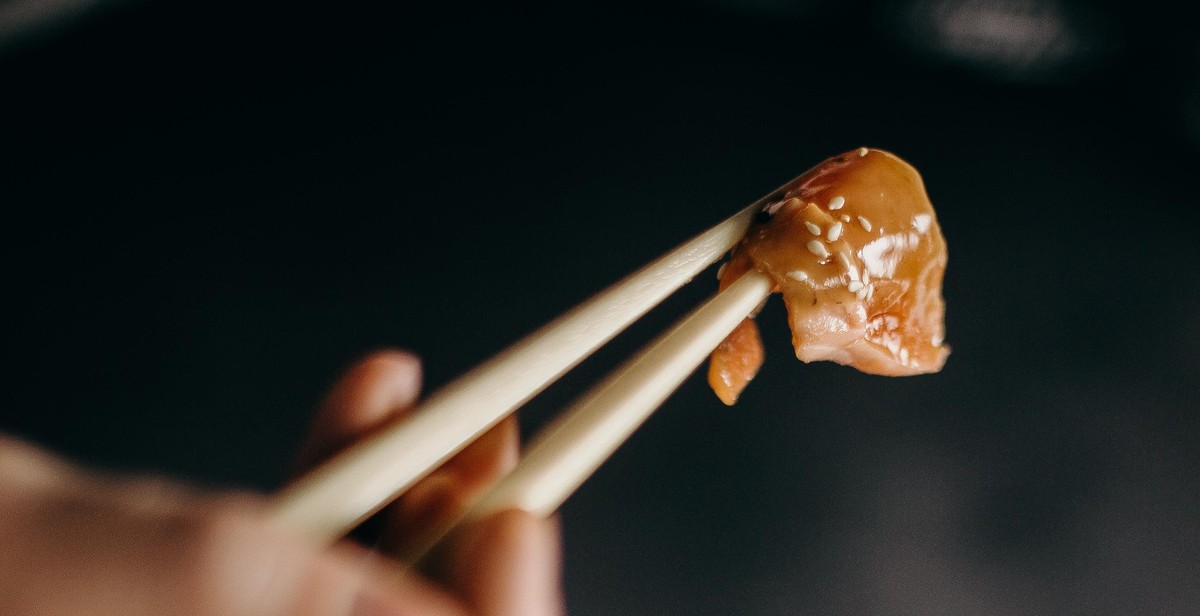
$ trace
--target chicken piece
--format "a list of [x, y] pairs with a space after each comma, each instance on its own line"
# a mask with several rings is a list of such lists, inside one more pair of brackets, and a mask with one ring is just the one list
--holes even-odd
[[[948, 251], [920, 176], [914, 168], [891, 153], [875, 149], [861, 148], [822, 162], [766, 199], [759, 221], [753, 224], [720, 273], [721, 290], [754, 268], [771, 277], [786, 303], [796, 356], [804, 362], [829, 360], [873, 374], [899, 376], [936, 372], [943, 367], [950, 349], [944, 343], [942, 282]], [[755, 322], [749, 317], [711, 355], [709, 383], [720, 399], [731, 406], [761, 365], [763, 351]]]

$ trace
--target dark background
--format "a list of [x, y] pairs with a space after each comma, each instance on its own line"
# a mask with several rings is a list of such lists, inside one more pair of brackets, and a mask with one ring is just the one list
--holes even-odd
[[[1200, 603], [1200, 451], [1196, 182], [1200, 148], [1200, 47], [1194, 26], [1166, 2], [1092, 3], [1041, 0], [749, 1], [413, 8], [342, 4], [136, 0], [64, 3], [0, 0], [0, 223], [6, 364], [0, 427], [103, 468], [164, 473], [196, 482], [271, 490], [280, 485], [311, 408], [341, 369], [371, 350], [395, 345], [423, 355], [430, 389], [441, 385], [552, 317], [828, 156], [866, 144], [895, 151], [922, 171], [951, 250], [945, 289], [950, 360], [941, 375], [894, 380], [793, 360], [778, 300], [762, 314], [768, 362], [736, 408], [724, 408], [696, 375], [565, 506], [567, 597], [572, 614], [1192, 614]], [[530, 429], [716, 287], [710, 271], [522, 412]]]

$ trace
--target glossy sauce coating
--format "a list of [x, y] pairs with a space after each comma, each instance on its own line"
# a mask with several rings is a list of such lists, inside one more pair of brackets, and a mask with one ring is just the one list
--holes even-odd
[[[722, 290], [753, 268], [769, 275], [786, 302], [797, 357], [805, 362], [829, 360], [873, 374], [900, 376], [936, 372], [943, 366], [950, 349], [944, 343], [942, 280], [947, 260], [946, 244], [920, 177], [914, 168], [890, 152], [861, 148], [827, 160], [794, 180], [766, 200], [762, 215], [732, 252], [719, 277]], [[745, 320], [712, 354], [708, 382], [724, 403], [732, 405], [762, 363], [762, 347], [753, 318]]]

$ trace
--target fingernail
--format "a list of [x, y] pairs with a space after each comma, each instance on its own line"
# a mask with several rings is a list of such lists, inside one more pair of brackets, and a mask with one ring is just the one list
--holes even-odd
[[407, 353], [396, 353], [394, 360], [396, 366], [392, 367], [391, 378], [395, 380], [391, 390], [392, 396], [390, 408], [392, 412], [397, 408], [406, 408], [413, 405], [421, 394], [421, 381], [422, 377], [421, 360], [415, 355]]

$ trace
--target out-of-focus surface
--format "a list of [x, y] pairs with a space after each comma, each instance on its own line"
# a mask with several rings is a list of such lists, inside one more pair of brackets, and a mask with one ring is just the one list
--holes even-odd
[[[793, 360], [778, 300], [761, 316], [767, 363], [733, 410], [720, 405], [697, 374], [565, 507], [567, 597], [572, 614], [897, 614], [1190, 613], [1200, 601], [1200, 333], [1195, 176], [1200, 148], [1200, 43], [1174, 4], [943, 0], [842, 3], [722, 0], [696, 4], [562, 5], [553, 9], [452, 6], [424, 11], [334, 4], [123, 2], [13, 30], [12, 1], [0, 2], [0, 199], [6, 213], [0, 263], [5, 285], [7, 368], [0, 427], [93, 463], [263, 489], [278, 487], [310, 409], [341, 367], [378, 346], [402, 346], [424, 355], [429, 385], [439, 386], [568, 307], [830, 155], [866, 144], [897, 152], [921, 170], [949, 245], [947, 340], [954, 352], [940, 375], [892, 380]], [[716, 286], [707, 274], [524, 412], [531, 428]]]

